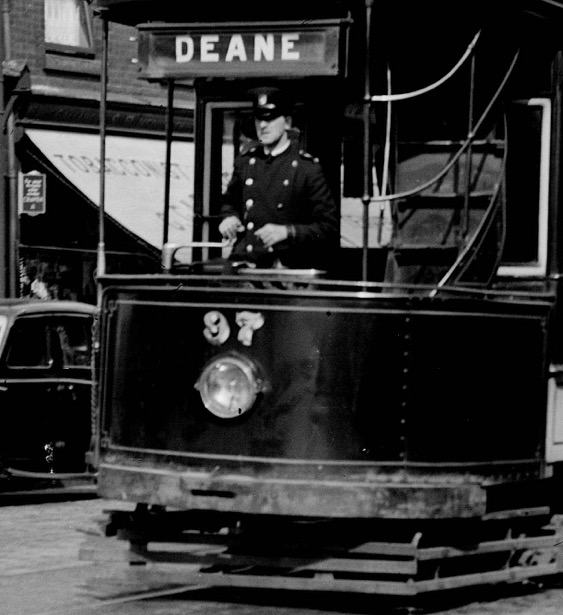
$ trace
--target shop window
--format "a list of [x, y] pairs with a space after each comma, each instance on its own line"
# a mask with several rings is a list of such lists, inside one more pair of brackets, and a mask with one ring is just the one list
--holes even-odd
[[93, 38], [90, 9], [86, 0], [45, 0], [44, 6], [45, 26], [45, 40], [48, 52], [54, 52], [85, 55], [93, 55]]

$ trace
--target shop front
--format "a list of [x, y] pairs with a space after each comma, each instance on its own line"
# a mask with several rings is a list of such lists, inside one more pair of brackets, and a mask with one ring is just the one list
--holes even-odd
[[[19, 163], [19, 231], [18, 254], [20, 269], [19, 295], [56, 299], [71, 299], [94, 303], [96, 299], [97, 246], [99, 238], [100, 170], [100, 138], [96, 130], [33, 124], [23, 125], [16, 147]], [[160, 253], [165, 236], [163, 203], [165, 190], [166, 144], [162, 135], [146, 133], [130, 134], [123, 132], [106, 136], [105, 155], [104, 241], [106, 249], [106, 271], [114, 273], [153, 273], [160, 270]], [[171, 147], [171, 172], [166, 240], [184, 244], [192, 238], [193, 204], [193, 143], [187, 138], [174, 140]], [[22, 203], [24, 179], [44, 175], [44, 203], [36, 211]]]

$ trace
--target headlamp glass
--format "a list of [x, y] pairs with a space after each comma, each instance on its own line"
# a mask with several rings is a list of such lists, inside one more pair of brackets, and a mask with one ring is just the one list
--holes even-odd
[[257, 369], [249, 358], [231, 355], [214, 358], [204, 369], [196, 385], [204, 405], [213, 415], [226, 419], [239, 417], [252, 407], [260, 390], [261, 382], [257, 377]]

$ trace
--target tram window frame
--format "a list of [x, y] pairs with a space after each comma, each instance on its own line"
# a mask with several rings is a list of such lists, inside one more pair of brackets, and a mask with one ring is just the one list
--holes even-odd
[[[530, 116], [532, 123], [534, 119], [534, 109], [540, 109], [541, 119], [539, 129], [539, 158], [538, 169], [539, 173], [537, 190], [538, 190], [537, 208], [536, 259], [519, 262], [515, 260], [508, 262], [503, 258], [497, 272], [499, 276], [514, 277], [522, 277], [545, 276], [547, 268], [549, 192], [550, 174], [551, 126], [551, 101], [547, 98], [533, 98], [523, 101], [514, 101], [510, 104], [529, 108], [533, 111]], [[508, 168], [506, 177], [508, 197], [507, 212], [507, 226], [517, 226], [520, 219], [520, 227], [527, 231], [529, 227], [525, 219], [517, 217], [519, 212], [517, 205], [510, 198], [510, 190], [515, 194], [518, 190], [517, 185], [511, 188], [511, 182], [522, 176], [518, 168], [511, 174]], [[511, 138], [510, 126], [509, 125], [508, 140], [508, 156], [510, 156]], [[531, 158], [538, 153], [530, 152]], [[521, 134], [516, 136], [520, 138]]]
[[[214, 216], [218, 214], [216, 204], [222, 191], [230, 179], [230, 175], [223, 177], [226, 173], [232, 174], [234, 160], [238, 146], [232, 133], [232, 156], [225, 160], [225, 152], [223, 148], [230, 143], [225, 140], [225, 115], [230, 111], [234, 116], [238, 112], [247, 110], [249, 118], [251, 116], [252, 104], [248, 101], [209, 101], [205, 102], [204, 121], [203, 174], [202, 197], [203, 219], [211, 221], [203, 226], [202, 241], [209, 241], [213, 232]], [[217, 146], [220, 138], [221, 146], [221, 166], [220, 171], [214, 162], [218, 153]], [[218, 118], [221, 122], [222, 130], [220, 135], [217, 134], [217, 124]], [[223, 256], [227, 256], [229, 248], [223, 250]], [[204, 248], [204, 258], [209, 249]]]

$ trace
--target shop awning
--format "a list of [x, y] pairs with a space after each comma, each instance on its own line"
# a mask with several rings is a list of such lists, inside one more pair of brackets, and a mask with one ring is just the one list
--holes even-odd
[[[162, 247], [165, 185], [165, 155], [166, 145], [164, 139], [155, 139], [119, 136], [106, 136], [106, 149], [105, 213], [120, 225], [145, 242], [159, 249]], [[100, 201], [100, 183], [99, 179], [100, 159], [100, 139], [98, 135], [73, 132], [27, 128], [26, 134], [56, 170], [61, 175], [97, 207]], [[168, 241], [183, 244], [192, 239], [194, 147], [192, 142], [173, 142], [171, 152], [170, 207]]]

